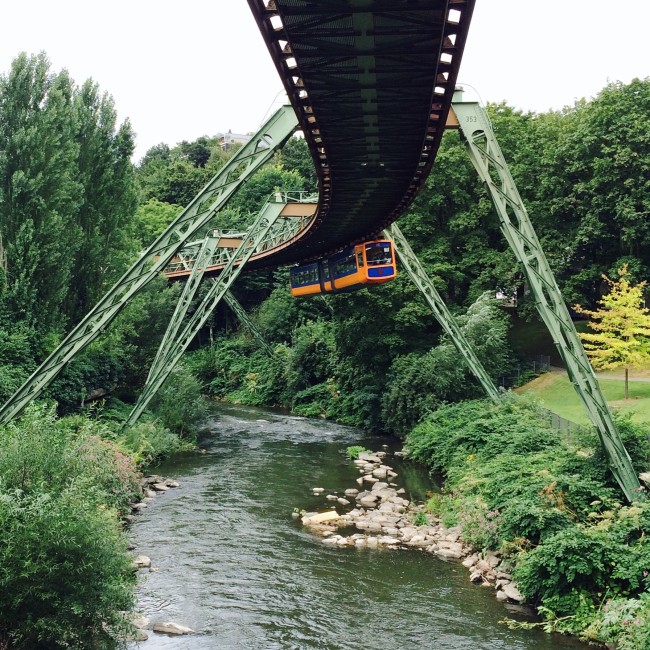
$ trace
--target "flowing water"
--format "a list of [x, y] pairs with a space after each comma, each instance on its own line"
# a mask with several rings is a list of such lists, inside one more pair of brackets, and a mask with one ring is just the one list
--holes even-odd
[[[197, 630], [193, 636], [172, 637], [149, 632], [149, 640], [130, 647], [146, 650], [167, 648], [194, 650], [309, 650], [400, 650], [404, 648], [440, 650], [546, 650], [587, 648], [574, 640], [533, 631], [512, 631], [498, 622], [506, 616], [523, 620], [522, 615], [497, 602], [492, 590], [470, 584], [468, 571], [457, 561], [443, 561], [430, 554], [414, 550], [329, 548], [290, 517], [294, 509], [325, 509], [327, 501], [310, 493], [313, 486], [341, 494], [346, 488], [356, 487], [357, 471], [343, 453], [348, 445], [363, 444], [377, 451], [386, 440], [364, 438], [359, 431], [330, 423], [250, 408], [216, 406], [201, 443], [207, 453], [184, 455], [156, 470], [183, 485], [160, 496], [140, 515], [132, 530], [137, 553], [151, 557], [155, 572], [140, 571], [139, 609], [154, 622], [171, 620]], [[401, 475], [396, 479], [413, 499], [422, 499], [431, 485], [425, 472], [413, 465], [389, 460]]]

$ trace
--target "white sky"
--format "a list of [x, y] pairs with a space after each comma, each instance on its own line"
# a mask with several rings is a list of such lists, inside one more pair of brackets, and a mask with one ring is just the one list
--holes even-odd
[[[109, 0], [25, 0], [3, 3], [0, 45], [0, 72], [6, 73], [18, 52], [47, 52], [54, 72], [66, 67], [78, 85], [90, 76], [114, 98], [121, 120], [129, 116], [137, 136], [136, 162], [152, 146], [163, 141], [169, 145], [230, 129], [241, 134], [256, 129], [281, 98], [282, 85], [245, 0]], [[518, 108], [540, 112], [573, 104], [576, 99], [593, 96], [609, 81], [629, 82], [633, 77], [650, 77], [650, 2], [646, 0], [543, 0], [478, 0], [458, 81], [473, 86], [484, 102], [505, 100]]]

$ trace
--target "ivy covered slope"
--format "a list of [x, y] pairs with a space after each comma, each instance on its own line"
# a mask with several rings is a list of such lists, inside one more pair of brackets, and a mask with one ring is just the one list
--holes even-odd
[[[586, 429], [563, 434], [548, 425], [547, 413], [536, 403], [513, 395], [499, 404], [483, 401], [471, 401], [441, 408], [415, 427], [404, 442], [409, 455], [445, 476], [445, 491], [428, 504], [450, 522], [459, 523], [465, 540], [478, 549], [492, 549], [507, 556], [521, 592], [541, 610], [548, 629], [579, 634], [593, 640], [617, 643], [616, 648], [643, 649], [650, 643], [650, 503], [625, 504], [612, 478], [596, 434]], [[636, 467], [650, 466], [650, 444], [647, 425], [634, 425], [628, 420], [618, 420], [619, 430]]]

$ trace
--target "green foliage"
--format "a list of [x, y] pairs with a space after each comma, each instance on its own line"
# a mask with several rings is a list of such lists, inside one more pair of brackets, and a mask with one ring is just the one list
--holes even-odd
[[133, 150], [133, 135], [128, 122], [117, 128], [114, 102], [90, 80], [78, 88], [65, 72], [51, 74], [47, 57], [42, 53], [35, 56], [19, 55], [9, 73], [0, 77], [0, 235], [6, 257], [6, 289], [0, 299], [14, 321], [23, 320], [44, 332], [61, 331], [69, 319], [77, 320], [115, 278], [124, 261], [124, 252], [130, 250], [130, 244], [124, 235], [135, 208], [134, 178], [130, 157]]
[[619, 281], [614, 281], [603, 274], [603, 278], [609, 286], [609, 292], [598, 301], [601, 308], [595, 311], [575, 305], [574, 309], [579, 313], [590, 317], [589, 328], [593, 331], [579, 334], [586, 351], [595, 369], [612, 369], [626, 367], [625, 386], [625, 397], [628, 398], [628, 383], [627, 368], [643, 366], [650, 361], [650, 309], [645, 308], [644, 290], [646, 283], [632, 284], [627, 264], [618, 269]]
[[130, 511], [129, 505], [140, 492], [140, 478], [133, 461], [112, 439], [114, 433], [100, 421], [81, 417], [58, 421], [51, 409], [30, 407], [20, 421], [3, 427], [0, 436], [0, 524], [3, 532], [0, 542], [0, 638], [8, 639], [12, 647], [42, 649], [72, 647], [114, 648], [116, 639], [126, 630], [124, 611], [132, 607], [134, 577], [129, 556], [126, 551], [127, 541], [116, 515]]
[[[428, 413], [432, 413], [444, 403], [477, 396], [481, 391], [454, 345], [444, 336], [440, 344], [424, 354], [416, 353], [397, 358], [392, 365], [387, 389], [382, 401], [384, 420], [391, 430], [402, 436], [409, 432], [415, 424]], [[462, 330], [487, 372], [494, 376], [502, 374], [510, 363], [507, 344], [507, 317], [486, 294], [482, 294], [460, 320]]]
[[420, 511], [413, 516], [412, 521], [413, 526], [425, 526], [429, 524], [427, 516], [424, 512]]
[[199, 426], [205, 418], [207, 413], [207, 406], [202, 397], [202, 387], [199, 381], [187, 370], [183, 364], [177, 364], [166, 381], [153, 398], [150, 408], [161, 421], [164, 427], [183, 437], [195, 438], [198, 431]]
[[[446, 476], [445, 493], [432, 496], [426, 509], [460, 525], [463, 539], [475, 547], [499, 550], [509, 558], [518, 587], [529, 601], [538, 605], [547, 630], [585, 634], [588, 627], [590, 638], [610, 641], [609, 632], [598, 633], [604, 623], [600, 605], [605, 597], [630, 598], [645, 593], [650, 585], [647, 567], [650, 560], [650, 543], [646, 535], [650, 525], [650, 506], [645, 503], [624, 506], [598, 439], [591, 430], [576, 430], [568, 441], [547, 425], [545, 414], [535, 402], [512, 395], [504, 398], [499, 404], [477, 401], [442, 407], [419, 424], [406, 439], [408, 454]], [[618, 424], [638, 466], [645, 467], [650, 459], [646, 426], [635, 425], [627, 418]], [[615, 629], [618, 623], [607, 624], [603, 630]]]
[[604, 643], [615, 644], [618, 650], [640, 650], [650, 647], [650, 627], [647, 623], [650, 619], [650, 591], [640, 595], [639, 599], [628, 599], [618, 598], [610, 600], [604, 605], [600, 616], [594, 620], [584, 633], [586, 638]]
[[354, 460], [358, 459], [361, 453], [373, 453], [365, 447], [358, 445], [354, 445], [346, 448], [346, 455], [349, 459]]
[[83, 495], [70, 487], [59, 494], [28, 494], [2, 486], [0, 490], [0, 523], [3, 533], [0, 543], [0, 630], [10, 639], [11, 647], [38, 650], [87, 647], [112, 648], [115, 643], [114, 637], [126, 628], [122, 612], [133, 605], [132, 586], [134, 578], [126, 548], [126, 541], [113, 512], [90, 507]]

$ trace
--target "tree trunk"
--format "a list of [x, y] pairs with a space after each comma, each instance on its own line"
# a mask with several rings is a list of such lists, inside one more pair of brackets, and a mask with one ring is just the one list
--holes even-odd
[[625, 371], [625, 400], [629, 399], [628, 398], [628, 369], [626, 366]]

